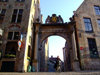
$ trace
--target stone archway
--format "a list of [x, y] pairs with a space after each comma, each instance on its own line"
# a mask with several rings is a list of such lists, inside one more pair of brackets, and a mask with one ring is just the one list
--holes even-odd
[[[39, 54], [39, 49], [40, 51], [42, 47], [41, 46], [44, 39], [48, 37], [53, 35], [57, 35], [63, 37], [66, 41], [67, 42], [65, 46], [65, 49], [66, 53], [65, 51], [66, 58], [65, 58], [66, 60], [69, 59], [71, 65], [71, 69], [69, 70], [76, 70], [77, 64], [75, 60], [77, 59], [77, 53], [76, 49], [77, 51], [76, 46], [75, 35], [74, 31], [75, 23], [72, 18], [71, 20], [70, 18], [71, 22], [67, 23], [64, 23], [62, 18], [59, 14], [59, 16], [56, 16], [56, 14], [52, 14], [51, 18], [49, 15], [47, 18], [45, 22], [45, 24], [38, 23], [34, 23], [33, 26], [33, 54], [32, 58], [33, 56], [32, 63], [34, 67], [35, 65], [36, 70], [39, 71], [39, 62], [40, 64], [39, 60], [39, 56], [38, 58]], [[79, 64], [78, 65], [79, 67]], [[67, 71], [67, 68], [66, 69]]]
[[73, 38], [74, 24], [76, 23], [73, 22], [69, 22], [71, 23], [66, 24], [68, 23], [61, 23], [47, 24], [34, 23], [34, 25], [33, 23], [35, 35], [34, 38], [35, 36], [34, 40], [35, 38], [34, 45], [34, 57], [33, 61], [36, 61], [34, 62], [33, 62], [37, 68], [37, 72], [38, 71], [38, 67], [37, 66], [39, 62], [38, 61], [38, 52], [41, 48], [41, 44], [43, 40], [49, 36], [53, 35], [57, 35], [63, 37], [65, 40], [66, 38], [67, 44], [67, 49], [69, 50], [71, 65], [71, 69], [73, 70], [74, 55], [73, 53], [74, 53], [73, 47], [74, 45], [72, 41], [74, 40], [72, 40]]

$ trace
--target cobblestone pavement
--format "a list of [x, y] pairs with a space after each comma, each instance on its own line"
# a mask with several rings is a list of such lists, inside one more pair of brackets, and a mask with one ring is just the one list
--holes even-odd
[[0, 75], [100, 75], [100, 71], [82, 71], [78, 72], [32, 72], [28, 73], [26, 72], [27, 73], [15, 72], [1, 72]]

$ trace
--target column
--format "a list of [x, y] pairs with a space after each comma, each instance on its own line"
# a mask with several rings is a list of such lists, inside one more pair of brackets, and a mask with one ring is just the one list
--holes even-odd
[[77, 50], [75, 38], [75, 32], [73, 32], [72, 36], [72, 40], [73, 50], [74, 60], [78, 60], [77, 55]]
[[34, 57], [33, 64], [32, 64], [35, 68], [36, 71], [38, 71], [38, 50], [39, 42], [38, 44], [39, 37], [38, 36], [39, 28], [39, 24], [35, 24], [36, 28], [35, 29], [35, 44], [34, 53]]
[[73, 60], [73, 70], [76, 71], [80, 71], [79, 61], [77, 55], [77, 50], [75, 38], [75, 32], [73, 32], [72, 35], [72, 48]]

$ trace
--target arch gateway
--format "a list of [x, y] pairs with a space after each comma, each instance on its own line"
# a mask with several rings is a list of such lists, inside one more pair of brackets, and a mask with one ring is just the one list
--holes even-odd
[[[40, 53], [41, 51], [42, 49], [43, 51], [42, 45], [43, 41], [48, 37], [53, 35], [57, 35], [62, 37], [66, 40], [66, 44], [64, 48], [65, 52], [64, 51], [64, 55], [67, 57], [63, 59], [65, 60], [64, 63], [64, 71], [78, 70], [80, 69], [79, 66], [79, 61], [75, 61], [78, 60], [77, 57], [77, 53], [75, 39], [75, 33], [74, 29], [75, 23], [76, 22], [72, 21], [68, 23], [63, 23], [63, 21], [61, 17], [62, 16], [58, 16], [58, 18], [54, 13], [51, 18], [49, 15], [47, 19], [46, 18], [46, 23], [44, 24], [38, 23], [34, 23], [33, 26], [33, 37], [34, 35], [33, 40], [33, 52], [31, 53], [35, 53], [31, 55], [33, 55], [32, 61], [32, 65], [35, 66], [36, 70], [39, 71], [47, 71], [45, 68], [45, 65], [43, 66], [44, 63], [41, 62], [44, 62], [44, 60], [43, 60], [45, 56], [45, 53], [43, 58], [42, 60], [43, 52], [42, 53], [42, 57]], [[67, 62], [69, 62], [68, 60], [70, 59], [70, 63]], [[41, 65], [42, 63], [42, 70], [41, 69]], [[68, 66], [70, 65], [70, 70]]]

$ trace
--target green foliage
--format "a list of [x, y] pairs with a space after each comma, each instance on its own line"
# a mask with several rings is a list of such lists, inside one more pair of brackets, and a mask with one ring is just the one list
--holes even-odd
[[29, 57], [26, 58], [29, 60], [31, 60], [31, 58]]
[[17, 56], [13, 54], [6, 54], [5, 57], [8, 58], [15, 58]]

